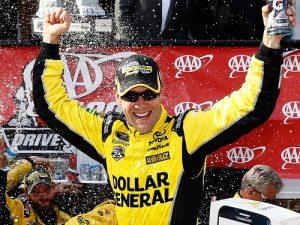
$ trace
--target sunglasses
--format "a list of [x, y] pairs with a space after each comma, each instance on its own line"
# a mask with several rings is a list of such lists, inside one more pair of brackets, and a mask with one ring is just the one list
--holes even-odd
[[128, 102], [136, 102], [140, 95], [144, 100], [145, 101], [149, 101], [153, 100], [159, 96], [159, 93], [156, 93], [148, 89], [142, 92], [140, 92], [128, 91], [125, 95], [121, 96], [121, 99]]

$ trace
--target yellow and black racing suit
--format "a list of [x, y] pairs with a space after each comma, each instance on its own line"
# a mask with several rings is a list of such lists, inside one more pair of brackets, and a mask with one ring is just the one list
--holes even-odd
[[[27, 160], [23, 159], [24, 160], [19, 160], [11, 166], [11, 168], [7, 173], [0, 170], [0, 176], [1, 180], [0, 184], [0, 188], [3, 192], [0, 193], [0, 200], [4, 201], [0, 203], [0, 217], [1, 225], [27, 225], [31, 224], [38, 225], [44, 225], [44, 222], [32, 206], [23, 194], [22, 196], [14, 199], [5, 194], [5, 183], [6, 185], [6, 190], [10, 190], [20, 182], [23, 178], [32, 168], [32, 163], [30, 159]], [[54, 206], [54, 211], [56, 215], [57, 221], [57, 225], [80, 225], [84, 224], [95, 225], [116, 225], [117, 221], [115, 213], [115, 203], [112, 201], [106, 201], [99, 204], [91, 211], [84, 214], [81, 214], [71, 218], [69, 215], [62, 211], [56, 206]]]
[[[30, 224], [41, 225], [45, 224], [28, 200], [23, 196], [16, 198], [12, 198], [8, 196], [5, 192], [5, 185], [7, 191], [20, 182], [26, 174], [32, 169], [32, 165], [30, 161], [24, 159], [18, 161], [12, 165], [10, 170], [6, 175], [6, 172], [1, 171], [0, 174], [1, 181], [0, 186], [1, 191], [0, 196], [1, 201], [0, 206], [1, 217], [3, 217], [3, 220], [1, 220], [1, 224], [26, 225]], [[56, 216], [57, 225], [64, 225], [66, 221], [70, 220], [70, 216], [63, 211], [59, 210], [57, 206], [54, 206], [54, 212]]]
[[118, 225], [117, 220], [115, 212], [115, 205], [114, 201], [108, 200], [98, 205], [91, 211], [87, 213], [78, 215], [74, 217], [73, 217], [64, 225]]
[[169, 116], [162, 105], [162, 112], [158, 122], [154, 126], [152, 132], [141, 134], [127, 122], [124, 115], [112, 112], [102, 116], [93, 111], [80, 106], [79, 102], [69, 98], [63, 83], [62, 76], [64, 65], [60, 58], [58, 45], [42, 43], [42, 49], [36, 60], [33, 72], [33, 94], [36, 111], [43, 120], [54, 130], [79, 149], [106, 166], [115, 197], [117, 218], [120, 225], [156, 225], [195, 224], [201, 198], [204, 168], [206, 155], [235, 140], [266, 121], [274, 109], [279, 92], [280, 76], [280, 70], [282, 62], [281, 51], [268, 48], [262, 44], [257, 54], [253, 56], [251, 65], [245, 81], [241, 88], [218, 102], [211, 108], [203, 111], [199, 110], [191, 110], [177, 116]]

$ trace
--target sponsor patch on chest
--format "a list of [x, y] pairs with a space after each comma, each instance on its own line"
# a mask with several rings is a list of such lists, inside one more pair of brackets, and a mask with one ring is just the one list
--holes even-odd
[[150, 156], [146, 156], [146, 164], [151, 164], [163, 161], [170, 159], [170, 155], [168, 151], [166, 152], [165, 152], [158, 154]]
[[112, 154], [112, 158], [113, 158], [117, 161], [121, 160], [120, 159], [125, 157], [125, 149], [121, 146], [115, 146], [113, 149]]

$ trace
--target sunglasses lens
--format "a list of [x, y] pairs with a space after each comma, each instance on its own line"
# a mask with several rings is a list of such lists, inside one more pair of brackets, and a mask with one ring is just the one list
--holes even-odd
[[128, 92], [124, 95], [120, 97], [125, 101], [130, 102], [136, 102], [138, 100], [139, 96], [142, 96], [145, 102], [146, 101], [150, 101], [156, 98], [159, 94], [154, 92], [150, 90], [146, 90], [146, 91], [139, 93], [131, 91]]
[[150, 101], [154, 99], [158, 96], [158, 94], [150, 90], [146, 90], [142, 95], [144, 100], [146, 101]]
[[137, 101], [139, 96], [138, 93], [129, 91], [130, 92], [128, 92], [124, 95], [121, 97], [124, 101], [131, 102], [135, 102]]

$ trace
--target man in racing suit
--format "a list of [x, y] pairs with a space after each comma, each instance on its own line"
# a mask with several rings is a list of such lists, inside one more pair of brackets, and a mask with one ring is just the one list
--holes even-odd
[[[198, 211], [201, 200], [201, 192], [205, 161], [207, 155], [247, 133], [267, 120], [274, 109], [279, 92], [280, 80], [280, 69], [282, 62], [282, 51], [278, 48], [282, 37], [268, 36], [265, 31], [260, 49], [253, 58], [245, 82], [240, 89], [221, 100], [212, 107], [204, 111], [196, 110], [191, 110], [176, 116], [169, 116], [161, 103], [161, 83], [158, 66], [154, 60], [147, 56], [138, 54], [125, 59], [118, 67], [116, 81], [117, 88], [116, 99], [123, 109], [123, 114], [112, 112], [108, 113], [103, 117], [93, 111], [83, 108], [77, 101], [70, 99], [63, 85], [62, 75], [64, 67], [59, 55], [59, 37], [70, 28], [70, 15], [62, 9], [57, 9], [45, 16], [42, 49], [36, 60], [33, 72], [33, 94], [36, 111], [39, 115], [48, 125], [76, 147], [106, 166], [115, 197], [118, 223], [122, 225], [134, 224], [139, 225], [195, 224]], [[291, 25], [295, 27], [295, 17], [293, 8], [287, 11]], [[264, 22], [266, 22], [270, 7], [264, 6], [263, 11]]]
[[[42, 161], [40, 157], [31, 157], [27, 159], [19, 160], [11, 166], [11, 169], [7, 172], [0, 170], [0, 174], [1, 180], [0, 184], [1, 192], [0, 196], [2, 200], [0, 210], [6, 225], [11, 223], [7, 223], [9, 218], [12, 220], [14, 225], [31, 224], [43, 225], [44, 224], [54, 224], [63, 225], [71, 217], [59, 209], [54, 203], [54, 197], [61, 191], [59, 186], [56, 186], [52, 183], [50, 174], [46, 170], [41, 167], [38, 169], [32, 165], [47, 164]], [[20, 196], [17, 198], [11, 198], [5, 193], [12, 188], [22, 180], [25, 175], [24, 184], [25, 185], [24, 192], [25, 194]], [[3, 168], [3, 163], [5, 159], [1, 153], [0, 154], [1, 168]], [[8, 211], [4, 209], [5, 204], [8, 210]], [[71, 188], [76, 191], [75, 187]]]
[[[79, 189], [80, 185], [68, 183], [52, 184], [50, 176], [46, 170], [41, 168], [37, 169], [33, 167], [40, 167], [49, 168], [53, 166], [49, 160], [39, 157], [33, 156], [26, 159], [19, 160], [11, 166], [11, 169], [7, 172], [0, 169], [0, 220], [2, 225], [27, 225], [31, 224], [40, 225], [48, 225], [52, 224], [57, 225], [79, 225], [83, 224], [98, 225], [117, 225], [117, 220], [115, 216], [115, 203], [112, 201], [106, 201], [96, 206], [92, 211], [72, 217], [60, 210], [57, 206], [52, 204], [55, 196], [64, 193], [79, 193]], [[10, 190], [24, 178], [25, 194], [14, 199], [8, 196], [5, 192]], [[0, 151], [0, 168], [4, 168], [7, 163]], [[39, 197], [36, 189], [40, 190], [41, 193]]]

